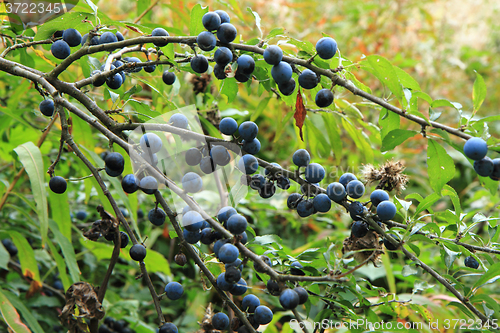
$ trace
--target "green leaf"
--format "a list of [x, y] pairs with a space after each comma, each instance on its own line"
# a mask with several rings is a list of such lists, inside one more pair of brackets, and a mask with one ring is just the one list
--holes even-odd
[[40, 232], [42, 240], [42, 247], [45, 243], [47, 238], [48, 226], [48, 217], [47, 198], [44, 177], [45, 174], [42, 155], [39, 148], [31, 142], [26, 143], [21, 145], [14, 149], [14, 150], [18, 155], [21, 162], [25, 168], [30, 180], [31, 188], [37, 208], [37, 213], [40, 224]]
[[69, 200], [67, 192], [60, 194], [53, 193], [52, 191], [49, 191], [49, 202], [51, 209], [51, 217], [57, 224], [59, 229], [65, 238], [71, 241], [71, 228], [72, 224], [71, 221], [69, 204]]
[[4, 290], [4, 295], [11, 303], [20, 313], [22, 317], [28, 325], [30, 329], [31, 329], [33, 333], [44, 333], [44, 331], [35, 317], [25, 305], [17, 296], [10, 292]]
[[459, 216], [462, 212], [460, 200], [457, 193], [456, 192], [452, 187], [448, 185], [444, 185], [444, 187], [441, 193], [442, 195], [446, 195], [450, 197], [454, 206], [456, 215]]
[[38, 267], [33, 248], [30, 245], [24, 236], [17, 231], [13, 230], [4, 231], [6, 230], [0, 230], [0, 232], [4, 232], [4, 237], [8, 235], [11, 237], [14, 243], [18, 250], [18, 256], [21, 266], [22, 272], [24, 276], [31, 276], [34, 280], [39, 282], [41, 281]]
[[402, 100], [404, 96], [400, 81], [396, 72], [393, 65], [386, 59], [378, 55], [370, 55], [365, 60], [370, 67], [369, 71], [377, 77], [381, 82], [385, 84], [390, 91], [400, 100]]
[[391, 150], [395, 148], [397, 146], [401, 144], [409, 138], [414, 136], [419, 133], [415, 131], [406, 130], [402, 129], [395, 129], [387, 134], [383, 139], [381, 149], [382, 152]]
[[380, 131], [381, 137], [381, 139], [384, 139], [387, 134], [392, 131], [400, 128], [400, 116], [397, 114], [386, 109], [382, 109], [382, 110], [379, 115], [379, 126], [381, 127]]
[[63, 257], [59, 254], [57, 249], [54, 244], [50, 241], [46, 243], [48, 243], [52, 256], [53, 256], [57, 266], [59, 274], [59, 277], [64, 287], [64, 290], [66, 290], [76, 281], [71, 281], [68, 276], [67, 271], [67, 266], [65, 262]]
[[90, 0], [84, 0], [87, 5], [89, 5], [89, 6], [92, 10], [93, 11], [95, 16], [97, 17], [97, 15], [98, 7]]
[[420, 202], [416, 209], [414, 216], [416, 216], [421, 212], [425, 210], [429, 210], [432, 214], [432, 210], [429, 209], [433, 204], [441, 198], [437, 193], [433, 193], [429, 195], [423, 200], [421, 201]]
[[226, 78], [222, 83], [222, 87], [220, 93], [226, 95], [228, 98], [228, 103], [229, 103], [233, 102], [237, 94], [238, 90], [238, 84], [235, 78]]
[[340, 137], [338, 126], [335, 118], [333, 115], [325, 114], [321, 114], [324, 121], [326, 131], [330, 141], [336, 161], [339, 165], [342, 156], [342, 141]]
[[405, 265], [402, 270], [402, 275], [405, 277], [417, 274], [418, 273], [418, 269], [414, 266], [410, 265]]
[[455, 171], [455, 165], [452, 158], [448, 154], [444, 148], [435, 141], [429, 138], [428, 142], [427, 155], [428, 175], [432, 189], [437, 193], [440, 193], [444, 185], [454, 177]]
[[453, 263], [458, 255], [461, 253], [459, 252], [453, 251], [449, 249], [448, 248], [448, 247], [443, 245], [444, 253], [442, 253], [444, 256], [444, 261], [447, 268], [449, 269], [452, 267]]
[[454, 301], [449, 303], [445, 306], [453, 306], [458, 308], [470, 318], [475, 319], [475, 317], [466, 306], [459, 302]]
[[31, 333], [30, 329], [22, 322], [17, 311], [5, 295], [3, 294], [0, 288], [0, 312], [4, 320], [7, 325], [13, 332], [18, 333]]
[[189, 29], [191, 37], [192, 36], [196, 36], [200, 33], [205, 30], [205, 29], [202, 23], [202, 18], [204, 14], [208, 12], [208, 7], [203, 7], [199, 4], [196, 4], [191, 11], [190, 18], [190, 24]]
[[396, 66], [392, 66], [397, 75], [401, 84], [406, 88], [417, 91], [420, 91], [421, 89], [417, 81], [406, 72], [400, 68]]
[[57, 225], [52, 221], [50, 221], [50, 226], [56, 242], [60, 247], [66, 263], [70, 275], [73, 282], [80, 281], [80, 271], [77, 263], [73, 245], [69, 240], [64, 237], [58, 229]]
[[92, 25], [85, 20], [89, 17], [89, 13], [85, 12], [76, 12], [72, 11], [45, 23], [37, 28], [37, 32], [35, 36], [35, 41], [45, 40], [51, 37], [55, 31], [62, 30], [69, 28], [73, 28], [81, 32], [82, 35], [92, 29]]
[[263, 33], [261, 29], [261, 19], [259, 14], [251, 9], [250, 7], [247, 7], [247, 12], [251, 13], [254, 17], [255, 18], [255, 22], [256, 26], [260, 33], [260, 37], [262, 38], [263, 37]]
[[473, 92], [472, 96], [474, 108], [474, 110], [473, 114], [475, 114], [482, 104], [483, 103], [486, 96], [487, 89], [483, 78], [480, 74], [476, 72], [476, 79], [473, 86]]
[[3, 245], [0, 245], [0, 268], [2, 268], [8, 270], [8, 264], [10, 257], [10, 256], [8, 252], [4, 246]]
[[489, 268], [487, 272], [483, 274], [479, 280], [474, 284], [473, 288], [473, 292], [477, 291], [480, 287], [486, 284], [491, 283], [490, 281], [494, 281], [500, 277], [500, 263], [496, 263], [489, 267]]
[[434, 108], [446, 106], [451, 107], [457, 110], [461, 110], [462, 109], [462, 105], [460, 103], [452, 102], [442, 99], [436, 99], [438, 100], [434, 100], [431, 104], [431, 107]]
[[282, 34], [284, 34], [284, 29], [282, 28], [273, 28], [270, 33], [266, 36], [266, 40], [267, 38], [268, 40]]

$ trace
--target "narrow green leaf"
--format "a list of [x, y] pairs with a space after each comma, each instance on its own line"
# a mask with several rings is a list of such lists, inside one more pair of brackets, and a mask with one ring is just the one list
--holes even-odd
[[282, 28], [274, 28], [266, 37], [268, 40], [277, 36], [284, 34], [284, 29]]
[[462, 210], [460, 200], [457, 193], [456, 192], [452, 187], [448, 185], [444, 185], [443, 189], [441, 193], [442, 195], [446, 195], [450, 197], [454, 206], [456, 215], [459, 216], [462, 212]]
[[415, 217], [418, 216], [419, 213], [425, 210], [429, 210], [432, 214], [432, 210], [429, 209], [433, 204], [441, 198], [437, 193], [433, 193], [429, 195], [424, 199], [425, 200], [420, 201], [419, 205], [418, 205], [414, 215]]
[[473, 92], [472, 96], [474, 108], [474, 115], [481, 106], [486, 96], [487, 89], [483, 78], [480, 74], [476, 72], [476, 79], [473, 86]]
[[208, 7], [203, 7], [199, 4], [196, 4], [191, 11], [190, 18], [190, 24], [189, 29], [191, 37], [192, 36], [196, 36], [200, 33], [205, 30], [205, 29], [202, 23], [202, 18], [204, 14], [208, 12]]
[[71, 226], [72, 226], [70, 214], [69, 201], [68, 197], [67, 192], [60, 194], [53, 193], [52, 191], [49, 191], [49, 202], [51, 209], [51, 217], [57, 224], [59, 229], [65, 238], [66, 237], [71, 242]]
[[323, 119], [325, 124], [325, 128], [331, 144], [336, 161], [336, 163], [340, 163], [342, 155], [342, 141], [340, 137], [338, 126], [335, 117], [332, 115], [326, 113], [321, 115]]
[[4, 294], [0, 288], [0, 312], [4, 320], [8, 327], [16, 333], [32, 333], [28, 328], [21, 320], [18, 313], [14, 307]]
[[3, 245], [0, 245], [0, 268], [2, 268], [8, 270], [8, 264], [10, 257], [10, 256], [8, 252], [4, 246]]
[[442, 188], [446, 183], [452, 179], [455, 173], [455, 166], [453, 160], [446, 151], [440, 144], [430, 138], [428, 141], [427, 155], [428, 175], [430, 180], [430, 184], [433, 189], [436, 193], [440, 193]]
[[382, 152], [391, 150], [401, 144], [409, 138], [414, 136], [419, 133], [415, 131], [406, 130], [402, 129], [395, 129], [387, 134], [383, 139], [382, 142], [381, 150]]
[[10, 236], [18, 250], [18, 256], [21, 266], [22, 272], [24, 276], [30, 275], [34, 280], [39, 282], [41, 281], [38, 267], [37, 263], [33, 249], [28, 242], [24, 236], [17, 231], [13, 230], [5, 231], [6, 230], [1, 230], [4, 234], [4, 236]]
[[379, 115], [379, 124], [381, 137], [382, 141], [388, 133], [396, 129], [400, 129], [400, 116], [395, 113], [390, 111], [386, 109], [382, 109], [382, 110]]
[[261, 19], [259, 14], [251, 9], [250, 7], [247, 7], [247, 12], [251, 13], [254, 17], [255, 18], [255, 22], [256, 26], [260, 33], [260, 37], [262, 38], [263, 37], [263, 33], [261, 29]]
[[468, 308], [464, 305], [462, 303], [453, 301], [453, 302], [448, 303], [446, 306], [453, 306], [458, 308], [471, 319], [475, 319], [475, 317]]
[[71, 279], [75, 282], [80, 281], [80, 271], [77, 263], [73, 245], [72, 243], [65, 238], [58, 229], [54, 221], [50, 221], [51, 230], [54, 235], [56, 242], [60, 246], [61, 250], [66, 262]]
[[500, 263], [496, 263], [489, 267], [489, 268], [487, 272], [482, 275], [480, 279], [474, 284], [473, 289], [474, 292], [479, 288], [484, 285], [488, 283], [488, 281], [492, 280], [499, 277], [500, 275]]
[[26, 322], [33, 333], [44, 333], [44, 331], [35, 317], [19, 298], [12, 293], [8, 291], [4, 291], [4, 295], [11, 303], [20, 313], [23, 318]]
[[38, 147], [31, 142], [26, 143], [21, 145], [14, 149], [14, 150], [18, 155], [21, 162], [25, 168], [30, 180], [31, 188], [37, 208], [37, 213], [40, 224], [40, 232], [42, 240], [42, 245], [43, 247], [47, 239], [48, 225], [48, 217], [47, 198], [44, 177], [45, 175], [42, 155]]
[[58, 252], [58, 251], [55, 246], [50, 240], [48, 243], [52, 256], [53, 256], [57, 266], [59, 274], [59, 277], [64, 287], [64, 290], [66, 290], [75, 282], [70, 280], [67, 273], [67, 266], [63, 258]]

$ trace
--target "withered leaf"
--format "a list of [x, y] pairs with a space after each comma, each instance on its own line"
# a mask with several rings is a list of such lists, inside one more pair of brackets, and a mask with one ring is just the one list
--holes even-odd
[[296, 110], [294, 116], [295, 121], [296, 119], [296, 125], [299, 129], [300, 137], [302, 141], [304, 141], [303, 136], [302, 128], [307, 114], [307, 111], [303, 103], [302, 94], [301, 96], [300, 86], [299, 88], [296, 103]]

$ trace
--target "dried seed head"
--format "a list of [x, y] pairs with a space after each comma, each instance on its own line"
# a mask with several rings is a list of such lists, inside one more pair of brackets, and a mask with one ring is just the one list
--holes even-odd
[[361, 172], [363, 177], [367, 183], [374, 182], [379, 182], [376, 189], [381, 189], [385, 190], [389, 192], [394, 189], [398, 195], [402, 190], [404, 190], [409, 179], [407, 175], [403, 174], [405, 167], [401, 161], [396, 161], [392, 160], [387, 162], [377, 169], [373, 165], [369, 164], [364, 166]]

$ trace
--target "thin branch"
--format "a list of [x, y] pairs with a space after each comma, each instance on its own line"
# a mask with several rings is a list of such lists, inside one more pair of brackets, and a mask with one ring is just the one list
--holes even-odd
[[17, 49], [22, 48], [26, 48], [34, 45], [47, 44], [52, 44], [54, 41], [51, 39], [46, 39], [48, 40], [36, 41], [32, 41], [24, 43], [21, 43], [15, 44], [7, 48], [0, 54], [0, 58], [5, 58], [6, 55], [10, 52]]
[[297, 308], [294, 308], [292, 311], [297, 320], [300, 324], [300, 326], [302, 329], [304, 333], [309, 333], [309, 332], [303, 320], [297, 310]]

